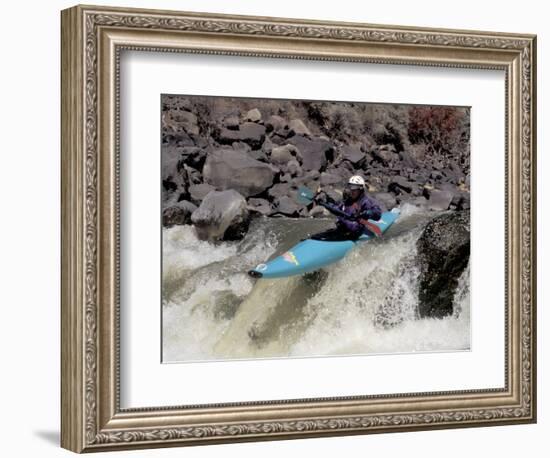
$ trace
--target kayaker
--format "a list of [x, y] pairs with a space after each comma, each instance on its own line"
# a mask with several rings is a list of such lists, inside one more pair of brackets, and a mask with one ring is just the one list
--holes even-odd
[[378, 221], [381, 217], [382, 212], [379, 204], [372, 198], [366, 195], [366, 185], [362, 176], [355, 175], [350, 178], [344, 191], [344, 198], [340, 203], [336, 204], [328, 203], [325, 195], [321, 195], [314, 198], [314, 202], [322, 206], [338, 217], [336, 227], [310, 237], [313, 239], [329, 241], [348, 240], [357, 240], [362, 234], [370, 232], [367, 219]]

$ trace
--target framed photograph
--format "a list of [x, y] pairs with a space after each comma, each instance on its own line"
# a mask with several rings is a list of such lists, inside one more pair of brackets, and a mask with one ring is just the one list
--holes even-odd
[[536, 422], [536, 122], [536, 36], [529, 35], [100, 7], [78, 6], [62, 11], [62, 447], [78, 452], [525, 423]]

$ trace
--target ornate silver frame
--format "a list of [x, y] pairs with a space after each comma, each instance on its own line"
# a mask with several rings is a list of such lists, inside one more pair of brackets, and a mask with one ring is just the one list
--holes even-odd
[[[536, 422], [536, 168], [535, 157], [536, 121], [536, 36], [525, 35], [286, 19], [79, 6], [62, 11], [62, 403], [61, 446], [79, 452], [257, 440], [261, 440]], [[173, 406], [154, 409], [120, 409], [119, 396], [118, 311], [118, 124], [119, 56], [124, 49], [344, 61], [504, 70], [506, 74], [506, 291], [506, 386], [502, 389], [471, 391], [309, 399], [198, 406]]]

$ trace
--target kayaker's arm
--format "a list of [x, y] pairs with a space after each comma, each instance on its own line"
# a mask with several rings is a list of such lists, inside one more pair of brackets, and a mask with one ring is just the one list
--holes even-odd
[[336, 216], [344, 218], [349, 220], [352, 221], [356, 220], [357, 218], [347, 213], [340, 209], [336, 205], [330, 204], [321, 200], [316, 199], [315, 202], [319, 205], [325, 208], [330, 212]]

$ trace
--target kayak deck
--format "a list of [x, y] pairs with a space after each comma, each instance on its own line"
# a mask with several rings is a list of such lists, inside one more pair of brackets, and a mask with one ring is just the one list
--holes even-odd
[[[260, 264], [247, 273], [254, 278], [278, 278], [299, 275], [317, 270], [321, 268], [339, 261], [346, 256], [349, 251], [357, 244], [366, 242], [376, 237], [371, 234], [363, 234], [358, 240], [328, 241], [307, 239], [300, 242], [292, 248], [279, 256], [265, 263]], [[371, 223], [376, 224], [383, 233], [392, 225], [399, 216], [399, 211], [395, 209], [390, 212], [383, 213], [380, 221], [371, 221]]]

